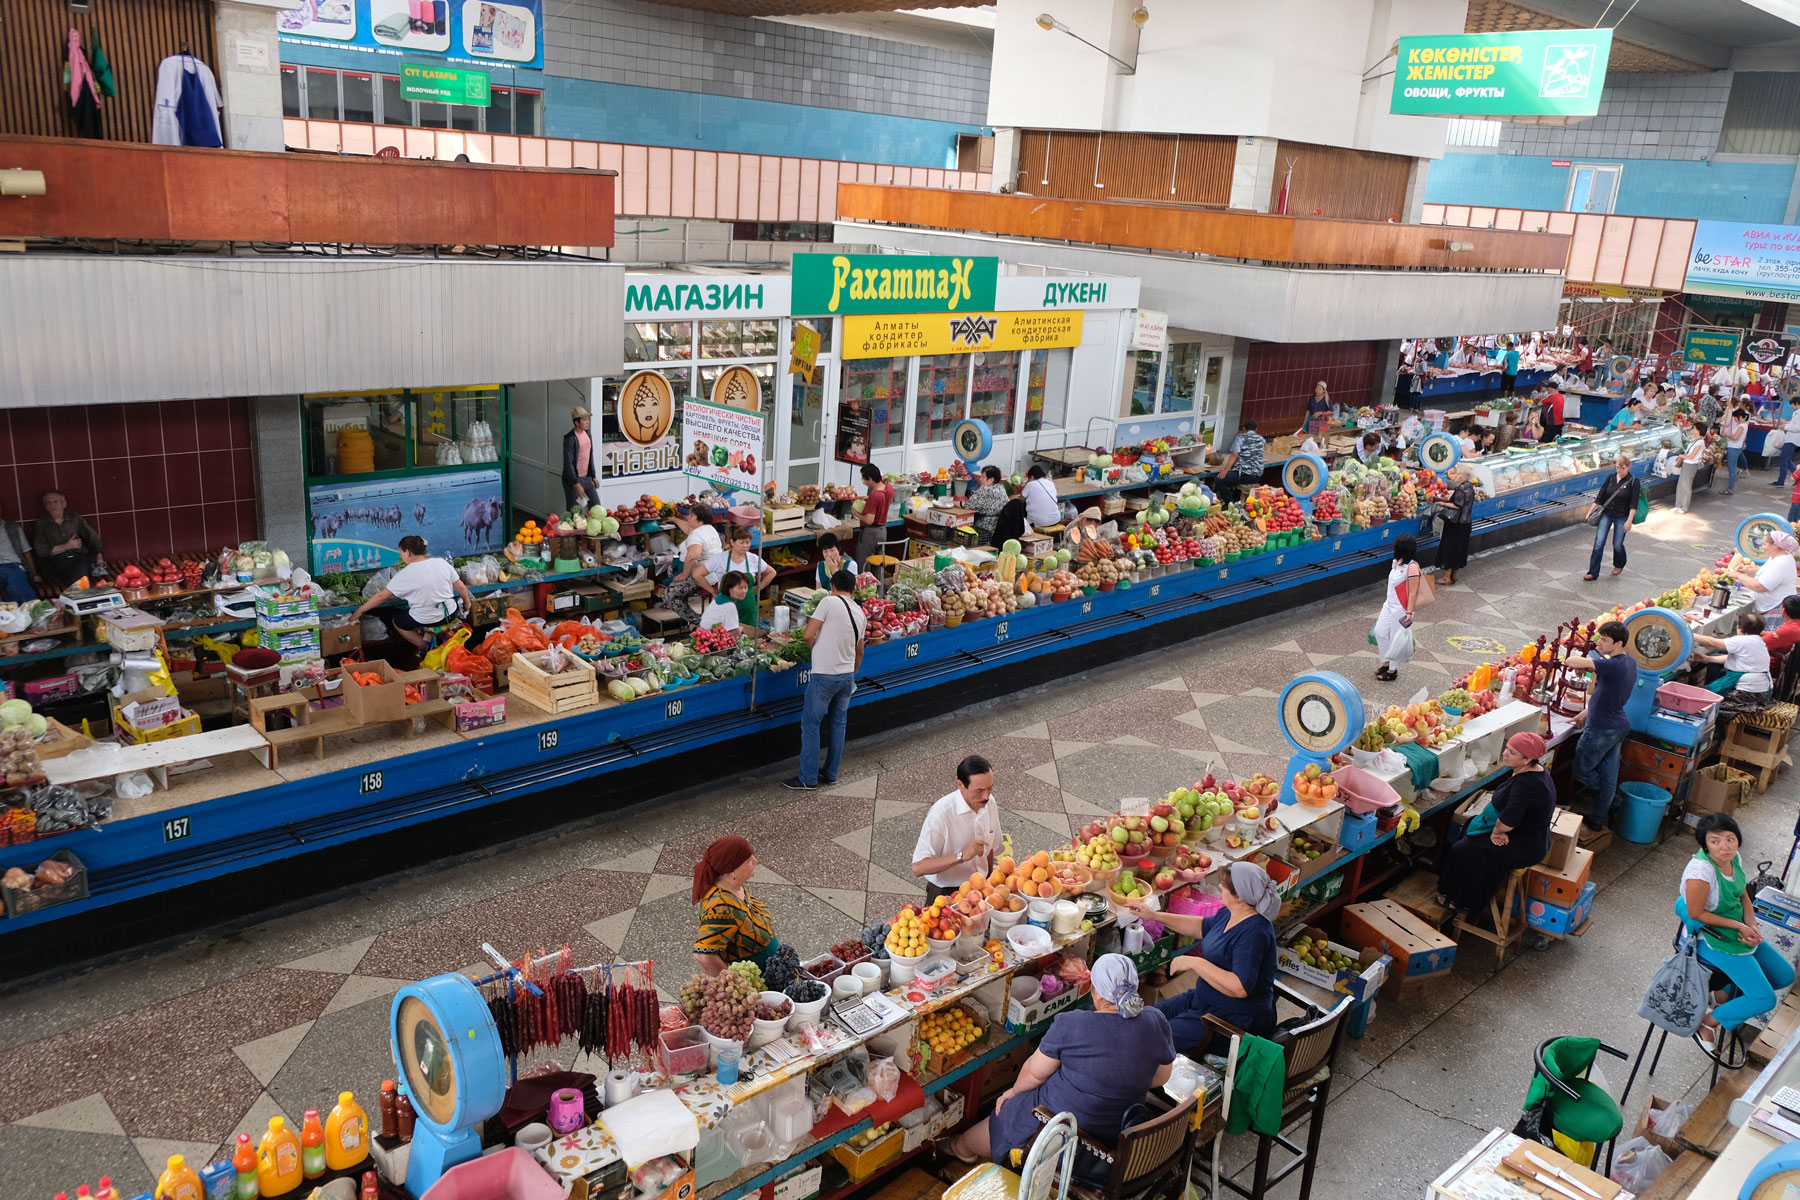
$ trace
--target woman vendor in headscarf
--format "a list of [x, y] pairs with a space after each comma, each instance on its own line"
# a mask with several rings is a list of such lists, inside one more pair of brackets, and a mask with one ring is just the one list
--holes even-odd
[[738, 836], [726, 836], [713, 842], [693, 870], [692, 903], [703, 906], [694, 947], [694, 963], [708, 976], [716, 975], [733, 963], [748, 959], [763, 968], [779, 945], [768, 909], [746, 889], [758, 861], [749, 842]]
[[1544, 739], [1535, 732], [1523, 731], [1506, 740], [1500, 763], [1511, 770], [1509, 776], [1494, 789], [1490, 805], [1471, 820], [1462, 838], [1448, 846], [1441, 862], [1438, 903], [1462, 911], [1477, 911], [1490, 902], [1509, 871], [1539, 863], [1549, 851], [1557, 790], [1541, 761], [1548, 750]]
[[1262, 868], [1247, 862], [1235, 862], [1221, 876], [1223, 909], [1206, 917], [1157, 912], [1134, 903], [1132, 912], [1163, 924], [1179, 936], [1200, 939], [1199, 954], [1178, 956], [1168, 965], [1171, 976], [1191, 970], [1199, 974], [1193, 989], [1157, 1004], [1172, 1026], [1175, 1045], [1194, 1058], [1204, 1051], [1212, 1035], [1202, 1018], [1210, 1013], [1252, 1034], [1269, 1037], [1275, 1029], [1276, 930], [1273, 922], [1282, 905], [1274, 882]]
[[987, 1159], [1006, 1166], [1011, 1150], [1029, 1145], [1041, 1128], [1032, 1113], [1037, 1105], [1073, 1114], [1080, 1129], [1109, 1143], [1116, 1139], [1127, 1111], [1168, 1079], [1176, 1053], [1168, 1020], [1154, 1007], [1145, 1007], [1139, 996], [1137, 972], [1128, 957], [1116, 953], [1099, 956], [1090, 972], [1093, 1010], [1072, 1009], [1057, 1015], [1035, 1051], [1024, 1063], [1014, 1084], [996, 1099], [994, 1113], [954, 1138], [949, 1151], [962, 1162]]

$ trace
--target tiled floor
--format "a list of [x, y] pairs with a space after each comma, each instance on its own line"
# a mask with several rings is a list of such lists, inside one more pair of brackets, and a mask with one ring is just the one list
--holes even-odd
[[[1212, 769], [1278, 772], [1286, 759], [1274, 718], [1277, 693], [1295, 673], [1320, 666], [1342, 671], [1378, 704], [1444, 684], [1479, 659], [1446, 639], [1490, 636], [1514, 646], [1558, 621], [1638, 599], [1686, 579], [1725, 547], [1741, 515], [1778, 506], [1785, 495], [1757, 484], [1728, 499], [1706, 495], [1686, 518], [1660, 510], [1631, 536], [1628, 574], [1586, 585], [1584, 527], [1482, 557], [1419, 623], [1420, 655], [1394, 684], [1376, 684], [1366, 634], [1380, 601], [1376, 586], [1220, 635], [1186, 643], [850, 746], [838, 787], [807, 797], [781, 790], [775, 769], [678, 795], [649, 798], [634, 812], [378, 882], [290, 915], [229, 930], [5, 997], [0, 1032], [0, 1196], [50, 1195], [110, 1173], [126, 1195], [147, 1187], [169, 1152], [201, 1159], [278, 1112], [294, 1118], [347, 1086], [367, 1098], [390, 1069], [385, 1033], [388, 997], [404, 981], [476, 964], [484, 940], [516, 955], [569, 942], [578, 959], [655, 957], [667, 988], [688, 975], [690, 866], [710, 839], [729, 830], [750, 837], [763, 863], [752, 886], [773, 908], [783, 940], [820, 950], [922, 894], [909, 865], [924, 806], [951, 788], [955, 761], [977, 751], [996, 763], [1004, 825], [1022, 851], [1048, 847], [1125, 796], [1157, 794]], [[1602, 887], [1589, 936], [1512, 959], [1498, 972], [1484, 943], [1469, 942], [1449, 978], [1400, 1003], [1383, 1002], [1364, 1039], [1346, 1043], [1314, 1195], [1347, 1199], [1412, 1194], [1491, 1126], [1512, 1124], [1529, 1076], [1532, 1046], [1551, 1033], [1586, 1033], [1634, 1049], [1644, 1026], [1633, 1016], [1643, 982], [1666, 950], [1670, 905], [1687, 847], [1677, 841], [1655, 850], [1616, 844], [1594, 868]], [[1741, 814], [1749, 834], [1745, 860], [1786, 857], [1795, 789], [1790, 775]], [[1668, 1050], [1654, 1089], [1665, 1097], [1691, 1091], [1703, 1078], [1701, 1054], [1686, 1043]], [[1242, 1170], [1250, 1150], [1231, 1145], [1225, 1166]]]

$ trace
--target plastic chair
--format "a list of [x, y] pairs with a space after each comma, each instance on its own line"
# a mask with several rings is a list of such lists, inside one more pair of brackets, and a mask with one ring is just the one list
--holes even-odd
[[1562, 1037], [1547, 1039], [1534, 1052], [1535, 1068], [1524, 1105], [1526, 1111], [1545, 1101], [1549, 1128], [1564, 1144], [1557, 1148], [1576, 1161], [1582, 1161], [1581, 1145], [1593, 1146], [1582, 1165], [1591, 1166], [1598, 1158], [1599, 1146], [1608, 1146], [1607, 1169], [1610, 1173], [1611, 1145], [1623, 1128], [1624, 1118], [1620, 1106], [1605, 1089], [1588, 1078], [1598, 1053], [1603, 1051], [1622, 1060], [1631, 1057], [1625, 1052], [1611, 1047], [1594, 1038]]
[[1018, 1174], [995, 1163], [978, 1164], [944, 1190], [944, 1200], [1053, 1200], [1066, 1200], [1073, 1174], [1073, 1163], [1080, 1144], [1079, 1131], [1072, 1113], [1065, 1112], [1052, 1115], [1034, 1139]]

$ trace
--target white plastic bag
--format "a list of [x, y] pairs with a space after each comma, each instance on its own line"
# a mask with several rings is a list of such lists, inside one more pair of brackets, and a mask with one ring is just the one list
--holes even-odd
[[1642, 1137], [1634, 1137], [1620, 1145], [1614, 1156], [1610, 1179], [1633, 1193], [1643, 1193], [1672, 1163], [1667, 1154]]
[[121, 799], [135, 799], [150, 795], [154, 790], [154, 784], [151, 776], [143, 772], [131, 772], [118, 776], [113, 783], [115, 794]]
[[1669, 1139], [1677, 1137], [1693, 1111], [1693, 1106], [1683, 1101], [1677, 1101], [1660, 1110], [1651, 1110], [1648, 1119], [1649, 1127], [1660, 1136]]
[[900, 1076], [899, 1068], [892, 1058], [871, 1058], [867, 1074], [867, 1081], [883, 1102], [893, 1101], [898, 1092]]

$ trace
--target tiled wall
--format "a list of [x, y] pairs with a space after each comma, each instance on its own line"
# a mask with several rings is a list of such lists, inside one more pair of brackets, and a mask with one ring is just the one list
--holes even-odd
[[33, 520], [40, 510], [39, 494], [53, 488], [66, 492], [72, 510], [86, 516], [101, 535], [109, 563], [218, 550], [258, 536], [257, 490], [247, 401], [231, 399], [0, 410], [0, 463], [14, 463], [11, 471], [0, 471], [0, 508], [7, 519]]
[[1324, 379], [1333, 398], [1340, 404], [1362, 405], [1368, 402], [1381, 350], [1381, 343], [1366, 341], [1313, 344], [1251, 343], [1248, 355], [1240, 420], [1255, 420], [1265, 438], [1290, 433], [1300, 426], [1315, 383]]
[[1607, 80], [1596, 117], [1565, 126], [1508, 123], [1502, 130], [1499, 153], [1608, 162], [1626, 158], [1701, 161], [1711, 156], [1717, 144], [1731, 89], [1731, 71], [1702, 74], [1625, 74]]
[[[901, 42], [814, 29], [791, 24], [712, 14], [644, 0], [569, 0], [546, 8], [545, 61], [549, 74], [601, 82], [960, 123], [985, 124], [990, 64], [987, 57]], [[647, 140], [617, 131], [582, 135], [617, 140]]]

